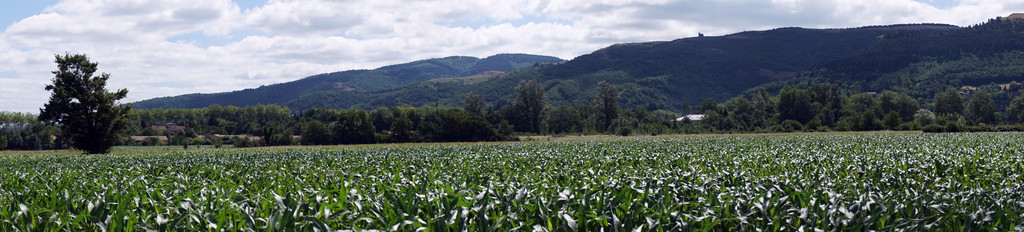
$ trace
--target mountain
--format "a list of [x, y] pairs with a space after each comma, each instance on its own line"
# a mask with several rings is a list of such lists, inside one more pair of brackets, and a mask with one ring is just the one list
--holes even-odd
[[785, 84], [802, 88], [814, 83], [834, 83], [851, 93], [864, 92], [879, 92], [889, 90], [904, 93], [916, 98], [921, 102], [930, 102], [934, 95], [949, 87], [978, 86], [994, 84], [998, 85], [1024, 81], [1024, 17], [1018, 13], [1009, 17], [992, 19], [985, 23], [957, 30], [935, 31], [900, 31], [884, 35], [871, 45], [851, 56], [825, 62], [812, 66], [804, 73], [796, 78], [764, 85], [769, 90], [781, 89]]
[[201, 107], [215, 103], [223, 105], [280, 104], [297, 111], [314, 108], [372, 108], [401, 105], [461, 105], [465, 94], [475, 92], [495, 108], [510, 104], [515, 98], [514, 88], [520, 81], [537, 80], [545, 87], [546, 96], [552, 105], [565, 101], [576, 106], [589, 104], [594, 97], [597, 83], [604, 81], [614, 84], [621, 91], [620, 106], [628, 108], [645, 105], [648, 109], [676, 109], [684, 103], [694, 105], [707, 97], [721, 102], [757, 87], [765, 88], [774, 93], [786, 85], [805, 87], [815, 83], [836, 83], [849, 93], [889, 90], [904, 92], [922, 100], [947, 87], [1024, 81], [1024, 21], [1019, 16], [995, 19], [970, 27], [935, 24], [921, 24], [878, 26], [843, 29], [782, 28], [764, 31], [750, 31], [721, 36], [696, 37], [654, 42], [616, 44], [564, 62], [556, 59], [543, 61], [527, 59], [534, 56], [523, 55], [521, 60], [499, 56], [495, 58], [448, 57], [379, 68], [317, 75], [293, 82], [227, 93], [187, 95], [136, 102], [138, 108], [163, 107]]
[[207, 94], [189, 94], [180, 96], [156, 98], [133, 103], [135, 108], [200, 108], [213, 104], [243, 106], [261, 104], [274, 104], [283, 105], [303, 96], [323, 92], [362, 93], [396, 88], [411, 84], [424, 82], [434, 79], [465, 77], [489, 73], [503, 73], [539, 63], [555, 63], [564, 61], [555, 57], [524, 54], [500, 54], [481, 59], [473, 57], [457, 56], [424, 60], [401, 64], [387, 66], [372, 70], [354, 70], [314, 75], [295, 81], [230, 92]]
[[318, 108], [345, 108], [349, 107], [372, 108], [406, 104], [415, 106], [424, 105], [460, 105], [465, 94], [471, 92], [478, 94], [494, 106], [499, 107], [509, 103], [515, 98], [514, 87], [521, 80], [538, 80], [545, 86], [547, 99], [554, 104], [563, 101], [576, 105], [588, 104], [595, 97], [596, 83], [606, 81], [616, 85], [622, 93], [620, 102], [624, 107], [645, 106], [650, 109], [676, 109], [685, 102], [694, 105], [702, 99], [711, 98], [722, 101], [735, 96], [750, 88], [764, 84], [792, 79], [813, 65], [854, 55], [875, 43], [884, 35], [909, 31], [919, 31], [929, 33], [962, 29], [956, 26], [933, 24], [864, 27], [849, 29], [823, 29], [783, 28], [765, 31], [751, 31], [716, 37], [699, 37], [657, 42], [618, 44], [576, 58], [565, 63], [537, 65], [521, 69], [486, 81], [473, 83], [423, 82], [392, 89], [367, 92], [346, 92], [342, 91], [320, 92], [303, 96], [285, 105], [295, 110]]

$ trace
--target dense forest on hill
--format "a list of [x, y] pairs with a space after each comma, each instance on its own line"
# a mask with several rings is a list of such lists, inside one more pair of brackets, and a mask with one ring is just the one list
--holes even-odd
[[[932, 104], [929, 98], [949, 87], [962, 88], [972, 90], [978, 87], [1001, 85], [1006, 89], [1013, 82], [1024, 82], [1024, 30], [1024, 20], [997, 18], [981, 24], [958, 30], [936, 31], [900, 31], [887, 34], [881, 37], [879, 41], [852, 56], [817, 64], [798, 77], [784, 81], [767, 84], [763, 86], [772, 91], [776, 91], [787, 85], [805, 87], [815, 83], [835, 83], [849, 93], [891, 91], [907, 94], [924, 103]], [[1013, 96], [1000, 96], [996, 101], [1004, 107]], [[1011, 89], [1011, 93], [1019, 89]]]
[[[933, 95], [950, 87], [972, 90], [986, 85], [1007, 87], [1013, 82], [1024, 82], [1024, 39], [1024, 22], [1017, 19], [996, 18], [984, 23], [964, 28], [938, 24], [876, 26], [847, 29], [821, 29], [783, 28], [765, 31], [748, 31], [724, 36], [687, 38], [672, 41], [618, 44], [563, 62], [551, 57], [506, 54], [480, 59], [469, 57], [451, 57], [383, 67], [375, 70], [359, 70], [317, 75], [292, 82], [228, 93], [188, 95], [155, 99], [134, 103], [137, 108], [171, 107], [176, 108], [204, 107], [211, 104], [243, 106], [258, 104], [278, 104], [296, 111], [319, 108], [338, 109], [356, 108], [365, 109], [394, 106], [458, 106], [466, 94], [476, 93], [497, 108], [512, 103], [515, 95], [512, 87], [521, 81], [536, 80], [544, 87], [548, 102], [566, 102], [575, 107], [587, 105], [595, 95], [596, 83], [603, 81], [613, 84], [623, 93], [618, 103], [625, 107], [643, 106], [649, 109], [677, 110], [684, 105], [695, 105], [706, 97], [722, 102], [741, 94], [749, 94], [753, 87], [761, 87], [774, 94], [787, 85], [804, 89], [816, 83], [836, 83], [846, 95], [889, 90], [909, 95], [929, 107]], [[506, 72], [470, 81], [429, 81], [445, 78], [472, 76], [486, 70]], [[995, 95], [997, 106], [1007, 106], [1013, 94]]]
[[575, 106], [586, 105], [596, 94], [593, 90], [598, 82], [605, 81], [616, 85], [624, 92], [620, 103], [626, 107], [643, 106], [652, 109], [678, 109], [683, 103], [694, 104], [709, 97], [722, 102], [748, 89], [762, 84], [796, 77], [801, 71], [814, 64], [851, 55], [875, 42], [880, 35], [905, 30], [940, 31], [959, 29], [953, 26], [927, 24], [923, 25], [905, 25], [823, 30], [819, 29], [785, 28], [766, 31], [744, 32], [726, 36], [689, 38], [672, 41], [624, 44], [611, 46], [560, 64], [548, 64], [531, 66], [481, 84], [469, 85], [454, 83], [420, 83], [400, 88], [369, 93], [325, 92], [308, 95], [286, 104], [293, 109], [358, 107], [369, 109], [399, 104], [418, 105], [457, 105], [461, 96], [471, 92], [479, 94], [499, 107], [511, 103], [514, 93], [507, 87], [524, 80], [537, 80], [544, 85], [551, 102], [565, 101]]
[[[880, 36], [903, 31], [938, 32], [961, 29], [951, 25], [921, 24], [865, 27], [848, 29], [821, 29], [783, 28], [765, 31], [750, 31], [723, 36], [687, 38], [671, 41], [618, 44], [560, 63], [520, 54], [519, 59], [497, 56], [481, 60], [470, 66], [472, 58], [454, 57], [416, 62], [377, 69], [317, 75], [294, 82], [229, 93], [192, 95], [155, 99], [136, 103], [136, 108], [171, 107], [183, 108], [200, 107], [215, 103], [225, 105], [280, 104], [297, 111], [315, 108], [343, 109], [353, 107], [367, 109], [390, 106], [457, 105], [464, 94], [477, 93], [497, 107], [511, 103], [514, 95], [509, 88], [524, 80], [536, 80], [543, 84], [552, 102], [566, 101], [575, 106], [586, 105], [595, 94], [594, 88], [599, 81], [611, 82], [623, 91], [622, 105], [630, 107], [641, 105], [653, 109], [678, 109], [683, 103], [694, 104], [707, 97], [723, 101], [758, 85], [794, 78], [812, 65], [853, 55], [876, 42]], [[505, 75], [474, 83], [425, 81], [437, 77], [468, 76], [488, 70], [511, 72]], [[353, 77], [341, 80], [345, 74]]]
[[[133, 103], [135, 108], [200, 108], [215, 104], [223, 105], [246, 106], [262, 104], [299, 105], [290, 103], [303, 96], [324, 93], [334, 93], [344, 96], [355, 95], [396, 88], [437, 78], [465, 77], [488, 71], [508, 72], [539, 63], [548, 63], [563, 62], [557, 57], [520, 54], [500, 54], [481, 59], [473, 57], [457, 56], [425, 60], [402, 64], [386, 66], [372, 70], [354, 70], [314, 75], [295, 81], [224, 93], [202, 94], [193, 94], [171, 97], [156, 98]], [[338, 108], [347, 108], [353, 105], [339, 105]]]

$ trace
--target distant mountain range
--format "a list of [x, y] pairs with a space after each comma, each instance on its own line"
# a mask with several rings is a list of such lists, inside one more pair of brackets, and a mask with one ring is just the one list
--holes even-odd
[[[431, 59], [387, 66], [372, 70], [354, 70], [314, 75], [290, 82], [230, 92], [207, 94], [190, 94], [178, 96], [156, 98], [133, 103], [135, 108], [200, 108], [213, 104], [243, 106], [261, 104], [275, 104], [282, 105], [303, 104], [295, 101], [305, 96], [326, 93], [349, 93], [353, 94], [370, 93], [392, 89], [418, 83], [447, 82], [463, 77], [468, 78], [486, 76], [494, 77], [518, 69], [540, 63], [556, 63], [565, 61], [556, 57], [522, 54], [499, 54], [482, 59], [474, 57], [458, 56]], [[347, 108], [351, 105], [338, 105], [334, 107]]]
[[612, 83], [621, 91], [620, 104], [624, 107], [645, 106], [649, 109], [676, 109], [685, 102], [692, 105], [708, 97], [722, 102], [759, 86], [775, 92], [784, 85], [805, 86], [815, 83], [837, 83], [847, 92], [894, 90], [925, 100], [948, 86], [975, 85], [1024, 81], [1024, 22], [1013, 17], [993, 19], [967, 28], [940, 24], [926, 24], [875, 26], [845, 29], [782, 28], [764, 31], [751, 31], [722, 36], [686, 38], [670, 41], [618, 44], [566, 61], [554, 57], [520, 54], [504, 54], [481, 59], [470, 57], [446, 57], [384, 67], [373, 70], [357, 70], [315, 75], [291, 82], [225, 93], [185, 95], [152, 99], [134, 103], [136, 108], [197, 108], [212, 104], [229, 105], [280, 104], [297, 111], [313, 108], [371, 108], [401, 105], [461, 105], [464, 95], [471, 92], [479, 95], [495, 108], [511, 103], [515, 97], [514, 88], [521, 80], [537, 80], [544, 85], [549, 103], [564, 102], [576, 105], [590, 104], [595, 95], [596, 84], [601, 81]]

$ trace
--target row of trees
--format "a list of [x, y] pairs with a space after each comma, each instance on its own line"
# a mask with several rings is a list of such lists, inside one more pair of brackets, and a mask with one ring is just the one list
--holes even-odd
[[[54, 93], [39, 116], [16, 113], [0, 113], [0, 149], [39, 149], [62, 148], [68, 145], [92, 153], [106, 153], [115, 144], [139, 144], [121, 135], [166, 135], [170, 144], [185, 145], [200, 143], [220, 144], [224, 135], [234, 135], [230, 141], [237, 146], [253, 146], [351, 144], [390, 142], [430, 142], [511, 140], [516, 131], [522, 134], [594, 134], [599, 133], [636, 134], [723, 132], [769, 132], [803, 130], [896, 130], [961, 131], [966, 125], [990, 131], [992, 125], [1021, 122], [1024, 118], [1024, 96], [998, 85], [987, 85], [976, 90], [962, 91], [950, 88], [934, 96], [933, 111], [921, 107], [917, 100], [905, 94], [895, 92], [844, 94], [839, 86], [832, 84], [815, 84], [806, 89], [784, 87], [776, 97], [759, 88], [720, 104], [709, 97], [696, 106], [703, 115], [699, 124], [673, 120], [678, 114], [663, 109], [651, 112], [641, 105], [629, 111], [618, 108], [620, 92], [615, 85], [602, 81], [597, 86], [597, 94], [590, 104], [573, 106], [566, 101], [557, 106], [547, 102], [543, 86], [535, 81], [522, 81], [515, 87], [516, 101], [496, 109], [475, 93], [466, 94], [462, 107], [388, 107], [371, 110], [356, 109], [342, 110], [312, 109], [295, 114], [289, 109], [274, 105], [240, 107], [215, 105], [199, 109], [168, 109], [134, 110], [128, 105], [115, 105], [115, 101], [125, 97], [127, 90], [107, 93], [104, 85], [110, 74], [93, 77], [97, 65], [82, 55], [56, 56], [59, 71], [54, 71], [54, 84], [45, 87]], [[1005, 107], [998, 107], [990, 91], [998, 92], [996, 96], [1018, 95]], [[188, 128], [183, 130], [155, 127], [166, 123], [175, 123]], [[168, 144], [151, 137], [140, 144]], [[684, 105], [683, 114], [690, 112], [689, 106]]]
[[[665, 128], [670, 127], [673, 113], [659, 110], [656, 114], [647, 113], [645, 109], [638, 111], [642, 121], [619, 120], [620, 110], [617, 106], [618, 91], [613, 85], [602, 82], [598, 87], [600, 94], [594, 101], [593, 107], [574, 107], [566, 103], [556, 107], [547, 104], [543, 88], [535, 81], [523, 81], [515, 88], [518, 94], [516, 102], [497, 109], [488, 106], [487, 102], [478, 95], [470, 93], [465, 96], [463, 107], [430, 106], [414, 107], [408, 106], [379, 108], [374, 110], [352, 109], [345, 110], [313, 109], [291, 114], [289, 109], [274, 105], [262, 105], [243, 107], [213, 105], [205, 108], [193, 109], [170, 109], [132, 110], [127, 120], [130, 125], [138, 125], [128, 129], [128, 134], [148, 136], [168, 136], [170, 140], [162, 144], [175, 145], [185, 145], [199, 143], [212, 143], [216, 141], [197, 137], [211, 138], [227, 135], [237, 137], [248, 135], [260, 138], [255, 140], [230, 140], [238, 146], [283, 145], [299, 144], [310, 145], [374, 143], [383, 142], [427, 142], [512, 140], [515, 132], [534, 134], [553, 133], [560, 134], [589, 132], [593, 133], [608, 132], [610, 128], [635, 128], [642, 122], [658, 122]], [[173, 123], [187, 128], [178, 133], [151, 126]], [[123, 144], [133, 144], [130, 140], [124, 139]], [[151, 145], [152, 141], [134, 144]]]
[[960, 91], [951, 87], [935, 95], [933, 110], [926, 109], [915, 99], [905, 94], [891, 91], [861, 93], [845, 96], [837, 85], [829, 84], [816, 84], [806, 89], [798, 89], [790, 87], [783, 88], [776, 97], [769, 96], [763, 89], [757, 89], [745, 96], [738, 96], [722, 104], [717, 104], [711, 99], [704, 100], [698, 108], [705, 114], [701, 124], [717, 131], [781, 131], [804, 130], [834, 130], [853, 131], [876, 130], [918, 130], [928, 126], [957, 128], [975, 126], [982, 130], [997, 130], [991, 126], [1019, 123], [1024, 119], [1024, 95], [1019, 95], [1004, 108], [998, 108], [991, 94], [984, 89]]
[[64, 139], [57, 139], [60, 134], [60, 128], [52, 124], [46, 123], [38, 120], [36, 115], [24, 113], [10, 112], [0, 112], [0, 150], [10, 149], [11, 150], [29, 150], [58, 149], [66, 147]]

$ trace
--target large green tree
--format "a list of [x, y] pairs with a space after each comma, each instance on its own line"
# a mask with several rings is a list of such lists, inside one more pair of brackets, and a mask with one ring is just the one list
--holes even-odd
[[1012, 100], [1006, 110], [1006, 112], [1008, 119], [1014, 122], [1024, 122], [1024, 95], [1019, 95]]
[[883, 114], [888, 114], [892, 112], [897, 112], [901, 121], [910, 121], [914, 119], [913, 116], [920, 107], [919, 103], [914, 99], [906, 94], [894, 92], [895, 91], [885, 90], [877, 97], [878, 106]]
[[963, 100], [958, 91], [952, 88], [948, 88], [943, 92], [936, 94], [935, 99], [935, 113], [941, 116], [950, 116], [961, 115], [964, 108], [963, 104]]
[[527, 126], [526, 131], [530, 132], [539, 133], [543, 110], [546, 103], [543, 86], [533, 79], [529, 81], [521, 81], [515, 89], [518, 94], [516, 101], [516, 104], [524, 111], [527, 121]]
[[45, 89], [52, 92], [48, 102], [44, 105], [39, 116], [39, 120], [55, 123], [61, 125], [62, 135], [69, 140], [71, 146], [91, 154], [108, 153], [118, 140], [120, 135], [127, 127], [127, 115], [132, 106], [115, 104], [117, 100], [123, 99], [127, 96], [128, 90], [122, 89], [115, 92], [107, 92], [106, 83], [111, 74], [103, 73], [98, 76], [93, 76], [97, 69], [98, 64], [90, 61], [86, 55], [78, 54], [73, 55], [65, 54], [64, 56], [56, 55], [55, 61], [59, 70], [51, 72], [55, 75], [52, 85], [47, 85]]
[[593, 107], [598, 117], [597, 122], [596, 130], [602, 132], [607, 130], [615, 119], [618, 117], [619, 108], [617, 104], [617, 100], [619, 96], [619, 93], [615, 86], [606, 82], [602, 81], [598, 85], [597, 89], [598, 93], [593, 103]]
[[968, 103], [968, 115], [971, 121], [975, 123], [981, 123], [992, 124], [997, 122], [996, 111], [996, 107], [991, 95], [985, 91], [976, 91], [971, 97]]
[[356, 109], [352, 109], [338, 112], [338, 121], [333, 125], [331, 133], [336, 144], [367, 144], [375, 142], [375, 128], [366, 110]]
[[484, 116], [484, 110], [486, 103], [480, 96], [474, 93], [468, 93], [465, 98], [463, 107], [465, 111], [470, 113], [476, 116]]
[[582, 125], [581, 126], [582, 119], [578, 111], [567, 102], [563, 102], [559, 107], [554, 108], [548, 112], [545, 122], [547, 126], [547, 130], [551, 133], [558, 134], [576, 132], [581, 131]]
[[812, 106], [814, 102], [813, 95], [806, 90], [799, 89], [789, 86], [785, 86], [780, 92], [778, 99], [777, 108], [780, 114], [780, 121], [789, 120], [795, 120], [802, 123], [805, 123], [811, 120], [816, 114]]
[[303, 129], [300, 141], [301, 145], [327, 145], [331, 143], [331, 138], [330, 132], [327, 126], [323, 123], [317, 120], [311, 120], [303, 124]]

